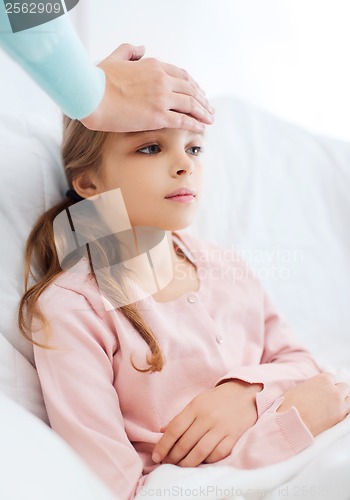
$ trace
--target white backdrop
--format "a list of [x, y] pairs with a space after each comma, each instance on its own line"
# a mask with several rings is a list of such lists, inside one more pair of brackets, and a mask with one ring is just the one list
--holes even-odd
[[74, 15], [79, 14], [80, 24], [83, 30], [83, 38], [94, 60], [101, 59], [120, 43], [127, 42], [146, 45], [148, 54], [184, 67], [197, 79], [209, 95], [234, 94], [256, 103], [280, 116], [316, 131], [345, 139], [350, 139], [350, 2], [346, 0], [123, 0], [81, 0]]

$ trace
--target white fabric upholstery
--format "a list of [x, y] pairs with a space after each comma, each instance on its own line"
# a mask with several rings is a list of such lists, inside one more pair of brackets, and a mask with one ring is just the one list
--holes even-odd
[[216, 123], [207, 129], [206, 180], [202, 208], [191, 230], [204, 237], [224, 245], [238, 249], [256, 272], [297, 335], [312, 351], [325, 368], [350, 368], [350, 235], [349, 227], [350, 209], [350, 144], [326, 137], [315, 136], [297, 126], [285, 122], [247, 103], [231, 98], [221, 98], [216, 101]]
[[17, 309], [19, 300], [24, 290], [24, 252], [25, 242], [37, 217], [62, 195], [65, 184], [60, 163], [59, 144], [47, 123], [36, 120], [34, 124], [8, 115], [0, 115], [0, 148], [2, 192], [0, 207], [0, 223], [2, 238], [2, 244], [0, 248], [0, 264], [1, 274], [0, 297], [1, 310], [0, 321], [0, 332], [4, 338], [2, 339], [0, 381], [4, 392], [40, 418], [45, 418], [45, 412], [37, 377], [33, 364], [33, 352], [31, 344], [20, 335], [17, 324]]
[[2, 472], [0, 484], [0, 498], [5, 500], [110, 500], [114, 498], [100, 482], [83, 462], [51, 429], [20, 406], [4, 396], [0, 393], [0, 438], [1, 442], [0, 465]]

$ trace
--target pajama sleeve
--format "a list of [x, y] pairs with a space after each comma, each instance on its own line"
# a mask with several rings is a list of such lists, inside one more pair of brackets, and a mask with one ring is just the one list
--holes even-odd
[[239, 468], [253, 468], [265, 466], [282, 461], [295, 455], [314, 442], [314, 438], [295, 406], [284, 412], [276, 412], [283, 400], [283, 393], [292, 387], [322, 372], [309, 352], [294, 337], [286, 324], [276, 311], [271, 301], [255, 279], [255, 285], [260, 288], [263, 304], [264, 333], [262, 354], [260, 364], [254, 365], [236, 366], [217, 381], [216, 385], [232, 379], [237, 379], [250, 383], [263, 383], [263, 389], [256, 394], [256, 403], [258, 419], [255, 425], [246, 431], [236, 443], [232, 450], [231, 455], [223, 462]]
[[113, 385], [114, 379], [112, 361], [113, 353], [117, 347], [117, 335], [95, 311], [86, 297], [80, 293], [54, 285], [40, 296], [39, 303], [41, 310], [50, 323], [50, 337], [48, 342], [37, 320], [33, 321], [33, 340], [51, 345], [51, 350], [34, 346], [35, 361], [51, 426], [85, 461], [118, 498], [123, 499], [133, 498], [148, 476], [142, 474], [143, 462], [127, 437], [119, 404], [118, 395]]
[[311, 355], [309, 351], [302, 346], [293, 335], [285, 322], [276, 311], [268, 296], [263, 291], [264, 330], [263, 349], [260, 364], [236, 366], [216, 382], [214, 386], [231, 379], [238, 379], [250, 383], [262, 383], [264, 387], [256, 396], [257, 409], [259, 418], [273, 403], [280, 396], [288, 389], [320, 373], [321, 369]]
[[85, 50], [72, 26], [67, 14], [42, 25], [19, 32], [13, 33], [11, 27], [9, 19], [6, 12], [5, 3], [0, 0], [0, 45], [36, 82], [58, 105], [64, 113], [72, 118], [81, 119], [91, 114], [99, 106], [104, 94], [106, 81], [104, 72], [90, 61]]
[[284, 412], [276, 412], [276, 411], [284, 399], [281, 395], [258, 419], [255, 425], [246, 431], [235, 444], [229, 456], [217, 463], [217, 465], [223, 465], [228, 464], [236, 468], [251, 469], [268, 466], [285, 460], [292, 457], [300, 452], [307, 447], [313, 444], [314, 438], [312, 434], [302, 420], [297, 409], [293, 407]]

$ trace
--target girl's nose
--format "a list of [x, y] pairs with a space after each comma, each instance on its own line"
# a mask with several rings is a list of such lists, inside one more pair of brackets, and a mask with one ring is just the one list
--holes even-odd
[[174, 165], [172, 171], [173, 169], [173, 175], [176, 177], [183, 175], [191, 175], [193, 171], [194, 167], [194, 163], [191, 158], [187, 157], [187, 154], [184, 158], [183, 155]]

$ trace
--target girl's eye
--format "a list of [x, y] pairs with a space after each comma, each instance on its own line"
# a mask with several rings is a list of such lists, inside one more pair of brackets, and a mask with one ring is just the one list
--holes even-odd
[[138, 152], [143, 154], [154, 155], [160, 152], [160, 146], [157, 144], [151, 144], [153, 145], [146, 146], [142, 148], [138, 149]]
[[191, 154], [195, 156], [198, 156], [202, 151], [202, 147], [200, 146], [193, 146], [189, 148], [188, 147], [187, 151], [190, 155]]

